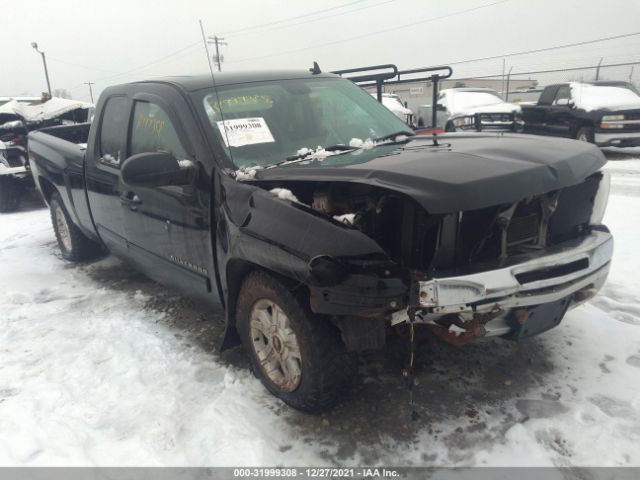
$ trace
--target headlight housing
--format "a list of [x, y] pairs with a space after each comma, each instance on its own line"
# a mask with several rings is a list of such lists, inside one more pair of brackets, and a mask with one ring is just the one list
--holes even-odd
[[608, 201], [610, 189], [610, 173], [601, 171], [602, 175], [597, 192], [594, 199], [592, 211], [589, 222], [592, 225], [598, 225], [602, 224]]
[[453, 122], [456, 127], [471, 126], [474, 122], [474, 117], [470, 116], [464, 116], [462, 117], [458, 117], [453, 119]]
[[625, 118], [625, 116], [621, 114], [619, 115], [605, 115], [602, 117], [602, 121], [603, 123], [607, 122], [616, 121], [623, 121]]
[[621, 115], [604, 115], [601, 120], [601, 124], [600, 127], [604, 129], [611, 129], [622, 128], [625, 126], [619, 122], [624, 122], [625, 116], [620, 114]]

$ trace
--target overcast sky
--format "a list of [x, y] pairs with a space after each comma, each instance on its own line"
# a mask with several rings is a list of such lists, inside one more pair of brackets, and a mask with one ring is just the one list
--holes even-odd
[[[202, 19], [207, 35], [217, 33], [225, 37], [223, 71], [274, 68], [309, 68], [315, 59], [324, 70], [393, 62], [404, 69], [544, 48], [640, 31], [640, 0], [447, 0], [307, 0], [303, 1], [243, 0], [1, 0], [0, 52], [2, 71], [0, 78], [0, 96], [38, 94], [46, 89], [41, 57], [29, 45], [35, 40], [47, 56], [52, 87], [70, 90], [74, 98], [88, 99], [87, 81], [95, 82], [94, 94], [109, 85], [160, 75], [200, 73], [209, 71], [197, 20]], [[537, 69], [592, 65], [604, 56], [604, 63], [639, 62], [633, 79], [640, 80], [640, 35], [627, 38], [535, 54], [505, 57], [506, 68], [515, 72]], [[453, 65], [456, 75], [464, 76], [501, 73], [503, 59]]]

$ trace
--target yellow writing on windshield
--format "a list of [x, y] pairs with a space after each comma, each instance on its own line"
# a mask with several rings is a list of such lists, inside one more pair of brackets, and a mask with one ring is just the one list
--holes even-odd
[[[259, 109], [267, 109], [272, 107], [274, 102], [272, 96], [262, 95], [242, 95], [222, 99], [220, 102], [222, 105], [223, 111], [241, 111], [253, 107]], [[219, 105], [215, 98], [211, 98], [210, 103], [211, 107], [216, 111], [220, 111]]]
[[154, 118], [150, 116], [141, 115], [137, 118], [136, 125], [136, 131], [141, 129], [149, 131], [152, 134], [156, 136], [160, 136], [161, 132], [165, 129], [166, 120]]

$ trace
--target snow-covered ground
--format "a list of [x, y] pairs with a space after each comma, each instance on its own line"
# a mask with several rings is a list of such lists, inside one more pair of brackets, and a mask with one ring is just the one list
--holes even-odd
[[613, 152], [607, 168], [612, 174], [612, 193], [606, 220], [616, 237], [616, 250], [610, 279], [600, 296], [587, 305], [570, 312], [558, 328], [520, 344], [490, 339], [459, 350], [427, 338], [422, 341], [418, 359], [419, 384], [415, 391], [415, 421], [398, 371], [405, 356], [401, 343], [362, 362], [363, 381], [350, 400], [327, 415], [316, 417], [294, 412], [269, 395], [249, 371], [240, 351], [217, 354], [221, 312], [210, 312], [148, 280], [113, 258], [81, 266], [68, 264], [58, 256], [47, 210], [36, 208], [0, 217], [0, 465], [374, 465], [608, 465], [640, 465], [640, 277], [640, 158]]

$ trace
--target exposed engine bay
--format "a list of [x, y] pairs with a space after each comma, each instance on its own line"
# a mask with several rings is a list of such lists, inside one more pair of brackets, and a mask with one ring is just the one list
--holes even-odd
[[275, 184], [260, 184], [265, 189], [284, 188], [290, 190], [298, 201], [318, 212], [359, 230], [378, 243], [399, 266], [431, 276], [437, 272], [463, 270], [489, 260], [505, 260], [510, 257], [558, 244], [587, 234], [598, 189], [604, 174], [597, 172], [579, 184], [512, 203], [473, 210], [432, 215], [410, 198], [402, 194], [371, 185], [342, 182], [279, 182]]
[[[345, 182], [261, 182], [260, 187], [281, 193], [285, 188], [299, 204], [349, 228], [357, 229], [376, 242], [386, 253], [395, 266], [393, 273], [407, 285], [408, 294], [403, 301], [392, 299], [387, 304], [390, 315], [390, 323], [424, 323], [445, 340], [460, 345], [484, 335], [503, 335], [518, 338], [537, 334], [556, 325], [567, 309], [591, 298], [604, 281], [608, 269], [588, 257], [596, 254], [589, 247], [594, 226], [600, 224], [599, 212], [604, 211], [601, 198], [607, 199], [609, 179], [598, 171], [580, 183], [518, 201], [472, 210], [430, 215], [422, 206], [406, 195], [377, 186]], [[359, 328], [359, 340], [353, 344], [354, 350], [373, 346], [381, 341], [380, 328], [374, 329], [369, 337]], [[584, 256], [564, 261], [564, 254], [556, 254], [556, 266], [548, 266], [544, 261], [569, 244]], [[504, 272], [515, 284], [502, 290], [504, 282], [491, 286], [493, 272]], [[484, 275], [481, 285], [471, 282], [455, 293], [470, 275]], [[322, 294], [327, 302], [337, 302], [331, 289], [324, 289]], [[537, 312], [537, 316], [548, 318], [546, 322], [527, 322]], [[352, 325], [353, 317], [368, 316], [365, 310], [350, 315]], [[603, 239], [599, 249], [609, 249], [610, 245]], [[510, 267], [513, 263], [522, 265], [517, 272]], [[447, 293], [454, 299], [447, 303]], [[343, 291], [339, 294], [344, 298], [349, 295]], [[341, 259], [331, 259], [338, 265]], [[453, 283], [449, 287], [442, 279]]]

